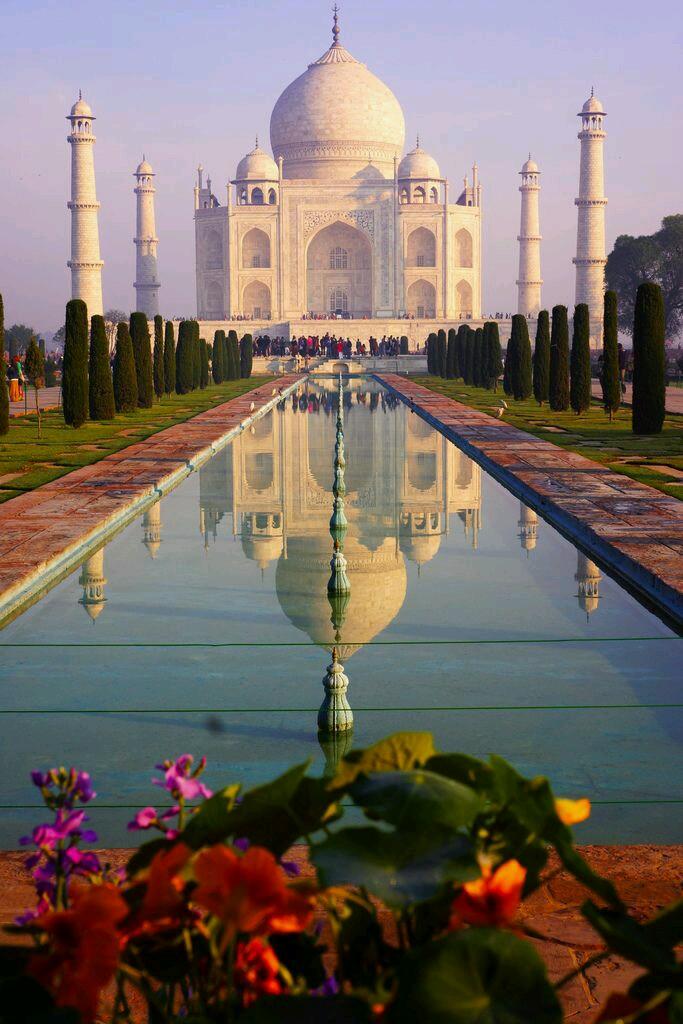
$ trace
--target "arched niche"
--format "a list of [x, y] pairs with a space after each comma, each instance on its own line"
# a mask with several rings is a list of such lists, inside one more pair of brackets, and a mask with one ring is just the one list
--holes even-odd
[[436, 314], [436, 290], [434, 284], [425, 280], [421, 279], [412, 283], [409, 287], [407, 293], [407, 309], [409, 313], [417, 318], [433, 318]]
[[434, 267], [436, 263], [436, 238], [432, 231], [424, 227], [419, 227], [410, 233], [408, 237], [406, 263], [407, 267]]
[[464, 267], [473, 267], [473, 246], [472, 237], [469, 231], [462, 227], [455, 235], [455, 262], [457, 266]]
[[353, 317], [371, 316], [373, 308], [372, 273], [372, 248], [369, 238], [358, 228], [340, 221], [336, 221], [316, 232], [309, 244], [306, 255], [307, 295], [307, 311], [316, 313], [329, 312], [332, 293], [346, 294], [346, 312]]
[[253, 228], [244, 235], [242, 242], [242, 267], [246, 269], [255, 268], [269, 268], [271, 264], [270, 257], [270, 240], [266, 232], [258, 228]]
[[270, 319], [271, 309], [271, 295], [269, 287], [263, 282], [259, 281], [252, 281], [244, 289], [242, 301], [242, 314], [257, 319]]

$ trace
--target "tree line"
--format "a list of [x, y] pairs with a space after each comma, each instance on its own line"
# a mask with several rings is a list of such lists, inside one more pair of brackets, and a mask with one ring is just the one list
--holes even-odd
[[[571, 347], [569, 343], [568, 309], [562, 305], [539, 312], [533, 355], [526, 316], [516, 315], [512, 318], [511, 333], [503, 362], [497, 323], [492, 320], [475, 329], [466, 325], [430, 334], [427, 340], [428, 373], [447, 379], [462, 379], [464, 384], [496, 391], [501, 373], [504, 393], [518, 401], [534, 397], [540, 406], [547, 402], [552, 411], [566, 411], [570, 408], [579, 416], [591, 405], [590, 323], [588, 305], [575, 306]], [[652, 434], [662, 431], [665, 413], [665, 316], [662, 289], [656, 284], [646, 281], [638, 287], [633, 307], [633, 374], [632, 429], [636, 434]], [[603, 407], [611, 421], [621, 404], [621, 375], [618, 346], [619, 313], [616, 291], [607, 291], [604, 295], [602, 381]]]
[[[211, 378], [215, 384], [251, 376], [253, 355], [252, 335], [246, 333], [239, 341], [235, 331], [216, 331], [212, 346], [200, 337], [198, 321], [191, 320], [180, 321], [176, 345], [174, 324], [158, 315], [154, 318], [154, 337], [151, 341], [147, 316], [141, 312], [132, 313], [129, 321], [118, 322], [112, 362], [105, 318], [95, 315], [88, 321], [86, 302], [75, 298], [66, 304], [61, 390], [64, 421], [68, 426], [79, 427], [87, 420], [112, 420], [116, 413], [132, 412], [140, 408], [152, 408], [155, 401], [173, 393], [181, 395], [208, 387]], [[4, 359], [4, 321], [2, 296], [0, 296], [0, 401], [0, 435], [9, 430], [9, 402]], [[45, 369], [42, 353], [32, 338], [25, 359], [25, 374], [36, 392], [36, 406], [38, 410], [37, 389], [43, 385]]]

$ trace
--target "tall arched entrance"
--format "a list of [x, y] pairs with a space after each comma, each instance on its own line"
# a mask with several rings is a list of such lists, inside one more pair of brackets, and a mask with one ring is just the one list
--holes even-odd
[[371, 316], [373, 308], [372, 285], [372, 248], [369, 240], [361, 230], [345, 223], [338, 221], [319, 231], [310, 242], [307, 253], [307, 311], [313, 313], [338, 313], [355, 317]]

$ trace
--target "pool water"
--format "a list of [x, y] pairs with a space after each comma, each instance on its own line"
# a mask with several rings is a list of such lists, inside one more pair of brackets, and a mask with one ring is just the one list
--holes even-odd
[[[207, 784], [257, 783], [310, 756], [316, 771], [329, 770], [348, 746], [362, 747], [395, 730], [431, 730], [440, 749], [504, 755], [524, 774], [547, 774], [559, 795], [590, 797], [594, 814], [576, 833], [582, 842], [681, 842], [683, 835], [679, 637], [623, 588], [429, 425], [371, 379], [348, 380], [345, 391], [346, 509], [349, 526], [344, 545], [352, 594], [337, 636], [327, 597], [337, 382], [308, 383], [130, 525], [0, 633], [0, 847], [10, 847], [41, 816], [28, 774], [32, 768], [70, 763], [91, 772], [99, 795], [90, 815], [104, 845], [131, 845], [126, 825], [136, 809], [159, 798], [150, 781], [156, 761], [187, 751], [208, 756]], [[348, 695], [355, 719], [352, 736], [319, 742], [316, 723], [330, 651], [336, 639], [349, 682]]]

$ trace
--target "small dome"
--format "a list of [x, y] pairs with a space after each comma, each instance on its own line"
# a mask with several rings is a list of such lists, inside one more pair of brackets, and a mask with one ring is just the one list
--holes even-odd
[[523, 165], [521, 173], [538, 173], [539, 169], [537, 163], [532, 159], [530, 154], [528, 159]]
[[399, 164], [398, 173], [398, 179], [411, 178], [437, 180], [441, 178], [440, 169], [434, 158], [421, 148], [418, 141], [417, 146], [404, 157]]
[[236, 180], [277, 181], [279, 176], [277, 165], [270, 155], [260, 148], [257, 138], [255, 148], [238, 163], [236, 174]]
[[591, 96], [587, 99], [582, 108], [582, 113], [605, 113], [603, 106], [600, 100], [591, 92]]
[[79, 94], [79, 99], [72, 105], [70, 116], [84, 116], [92, 118], [93, 116], [91, 107], [85, 102]]
[[135, 173], [138, 175], [143, 174], [154, 174], [152, 167], [143, 154], [143, 161], [138, 165]]

